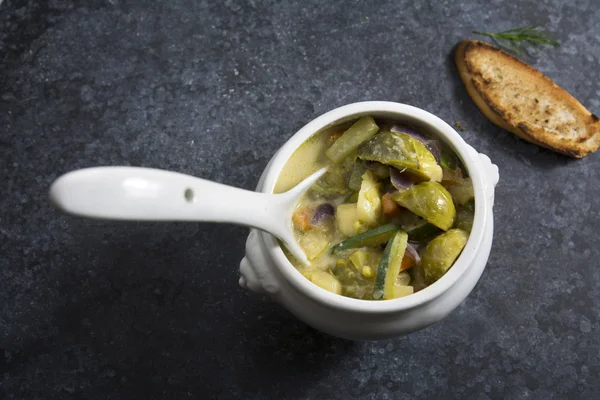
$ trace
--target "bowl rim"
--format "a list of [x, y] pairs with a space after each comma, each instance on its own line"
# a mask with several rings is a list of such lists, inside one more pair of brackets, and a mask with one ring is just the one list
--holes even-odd
[[395, 114], [384, 118], [403, 120], [410, 119], [426, 127], [427, 131], [446, 143], [459, 157], [468, 171], [473, 183], [475, 199], [475, 212], [472, 230], [466, 245], [461, 254], [447, 273], [433, 284], [414, 294], [396, 299], [379, 301], [355, 299], [332, 293], [315, 285], [303, 276], [288, 260], [275, 237], [267, 233], [261, 232], [261, 236], [268, 252], [280, 274], [299, 292], [317, 302], [333, 308], [351, 312], [390, 313], [412, 309], [437, 298], [454, 286], [472, 265], [484, 238], [485, 228], [488, 218], [490, 200], [486, 193], [486, 178], [477, 154], [451, 126], [438, 117], [422, 109], [407, 104], [385, 101], [366, 101], [344, 105], [319, 116], [308, 123], [295, 133], [276, 153], [266, 169], [260, 190], [265, 193], [272, 193], [277, 180], [287, 161], [301, 144], [317, 133], [331, 126], [365, 115]]

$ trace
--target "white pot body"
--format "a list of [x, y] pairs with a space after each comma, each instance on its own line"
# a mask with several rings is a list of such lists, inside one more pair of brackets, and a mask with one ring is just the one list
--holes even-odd
[[314, 134], [325, 128], [365, 115], [407, 122], [422, 128], [446, 142], [462, 160], [472, 179], [475, 193], [475, 217], [472, 232], [465, 248], [451, 269], [436, 283], [412, 295], [399, 299], [380, 301], [368, 301], [348, 298], [328, 292], [314, 285], [299, 273], [287, 259], [273, 236], [257, 230], [251, 230], [246, 245], [246, 254], [240, 265], [240, 284], [244, 287], [259, 293], [266, 293], [274, 300], [279, 302], [301, 320], [317, 329], [332, 335], [348, 339], [365, 340], [381, 339], [403, 335], [422, 329], [442, 319], [455, 309], [468, 295], [477, 283], [487, 263], [493, 239], [493, 215], [494, 189], [499, 177], [497, 168], [486, 155], [478, 153], [461, 138], [452, 127], [433, 115], [423, 110], [402, 104], [387, 102], [363, 102], [340, 107], [313, 120], [289, 139], [271, 159], [259, 181], [257, 191], [272, 192], [276, 181], [287, 160], [300, 145]]

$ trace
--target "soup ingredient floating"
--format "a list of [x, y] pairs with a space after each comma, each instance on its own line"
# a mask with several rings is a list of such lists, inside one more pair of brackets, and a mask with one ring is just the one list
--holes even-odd
[[[295, 237], [310, 261], [310, 265], [301, 264], [291, 254], [285, 253], [298, 270], [313, 283], [333, 293], [365, 300], [390, 300], [409, 295], [437, 281], [451, 268], [466, 244], [474, 218], [474, 197], [471, 181], [457, 157], [438, 140], [415, 128], [365, 116], [350, 125], [335, 127], [316, 135], [301, 147], [298, 152], [306, 157], [305, 150], [310, 148], [319, 153], [309, 158], [319, 160], [319, 166], [328, 166], [328, 172], [312, 186], [300, 200], [292, 217]], [[297, 167], [300, 162], [293, 157], [288, 163]], [[307, 176], [315, 166], [307, 166]]]
[[460, 77], [472, 99], [481, 111], [491, 122], [534, 144], [577, 158], [581, 158], [597, 150], [600, 145], [600, 120], [566, 91], [536, 69], [507, 53], [489, 44], [479, 41], [470, 40], [459, 43], [455, 51], [455, 61]]

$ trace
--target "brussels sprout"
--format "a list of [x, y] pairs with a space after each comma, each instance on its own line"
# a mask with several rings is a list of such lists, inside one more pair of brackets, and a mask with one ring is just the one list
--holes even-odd
[[443, 230], [447, 230], [453, 226], [456, 213], [455, 207], [451, 196], [445, 188], [437, 182], [427, 181], [410, 187], [410, 188], [392, 195], [394, 201]]
[[421, 256], [421, 266], [426, 282], [431, 284], [439, 279], [448, 271], [463, 249], [466, 244], [469, 235], [464, 231], [460, 229], [452, 229], [433, 239], [426, 247]]
[[401, 169], [407, 168], [424, 180], [433, 180], [438, 182], [442, 180], [442, 169], [437, 163], [431, 152], [419, 141], [405, 134], [389, 131], [385, 131], [378, 134], [368, 141], [362, 144], [357, 150], [356, 154], [358, 158], [365, 160], [375, 161]]

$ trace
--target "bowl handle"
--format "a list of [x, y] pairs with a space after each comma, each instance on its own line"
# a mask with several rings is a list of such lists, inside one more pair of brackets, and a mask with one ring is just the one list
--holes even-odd
[[494, 190], [499, 180], [499, 170], [497, 166], [491, 162], [490, 158], [485, 154], [477, 152], [473, 147], [469, 146], [470, 151], [474, 158], [478, 159], [485, 177], [485, 184], [487, 196], [490, 200], [493, 207], [494, 201]]
[[251, 229], [246, 242], [246, 253], [240, 264], [240, 278], [239, 283], [242, 288], [249, 289], [257, 293], [267, 294], [276, 299], [280, 292], [279, 284], [273, 272], [274, 265], [267, 255], [263, 245], [260, 240], [258, 230]]

